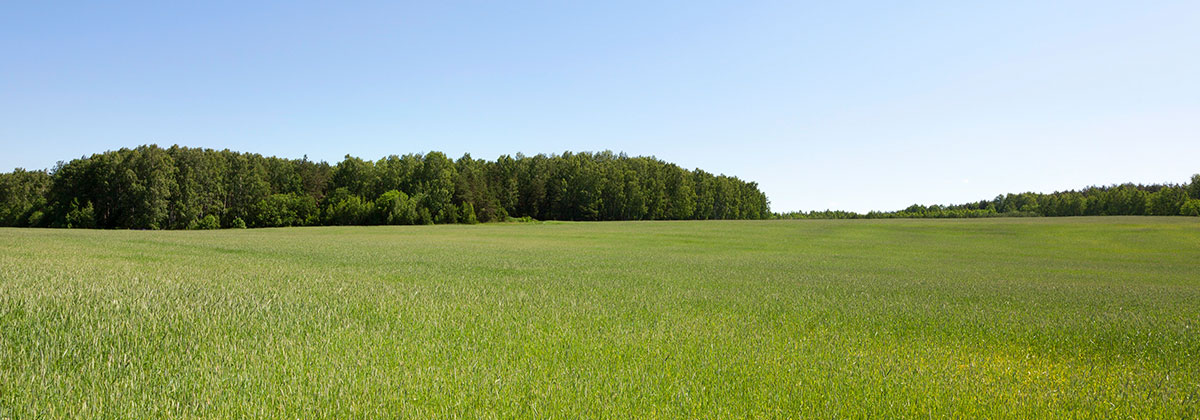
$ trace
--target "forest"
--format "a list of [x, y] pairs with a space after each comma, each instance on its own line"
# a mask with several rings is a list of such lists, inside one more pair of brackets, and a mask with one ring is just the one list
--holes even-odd
[[203, 229], [288, 226], [471, 223], [517, 220], [560, 220], [583, 221], [620, 220], [953, 218], [1133, 215], [1171, 215], [1200, 216], [1200, 173], [1185, 184], [1124, 184], [1048, 193], [1003, 194], [991, 200], [951, 205], [914, 205], [898, 211], [859, 213], [835, 210], [771, 214], [768, 199], [755, 183], [699, 170], [688, 170], [652, 157], [631, 157], [611, 152], [501, 156], [494, 161], [473, 158], [468, 154], [454, 160], [439, 152], [388, 156], [373, 162], [348, 155], [336, 165], [306, 159], [288, 159], [222, 150], [147, 145], [96, 154], [58, 164], [50, 170], [18, 170], [0, 174], [0, 226], [27, 227], [158, 229]]
[[991, 200], [953, 205], [914, 205], [899, 211], [860, 213], [832, 210], [775, 214], [776, 218], [793, 219], [850, 219], [1016, 217], [1101, 216], [1123, 215], [1190, 216], [1200, 216], [1200, 174], [1195, 174], [1189, 184], [1125, 184], [1048, 193], [1038, 193], [1030, 192], [1000, 195]]
[[634, 157], [608, 152], [502, 156], [493, 161], [472, 158], [468, 153], [455, 161], [440, 152], [388, 156], [373, 162], [348, 155], [336, 165], [304, 159], [287, 159], [233, 151], [171, 146], [145, 145], [106, 152], [61, 163], [49, 170], [18, 170], [0, 175], [0, 226], [33, 227], [148, 229], [204, 229], [283, 226], [472, 223], [520, 219], [590, 221], [610, 220], [763, 219], [771, 217], [768, 200], [755, 183], [698, 170], [688, 170], [652, 157]]

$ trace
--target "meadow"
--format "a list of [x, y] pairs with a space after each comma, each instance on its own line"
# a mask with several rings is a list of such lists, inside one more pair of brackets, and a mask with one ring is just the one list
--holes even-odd
[[0, 229], [0, 418], [797, 418], [872, 417], [1197, 418], [1200, 414], [1200, 219], [1177, 217], [1086, 217], [934, 220], [831, 220], [542, 223], [374, 227], [320, 227], [206, 231], [129, 231]]

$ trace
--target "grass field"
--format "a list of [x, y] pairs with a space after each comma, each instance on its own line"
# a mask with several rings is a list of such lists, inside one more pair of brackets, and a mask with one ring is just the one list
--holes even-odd
[[346, 227], [208, 231], [0, 230], [0, 418], [549, 418], [1040, 417], [1195, 418], [1200, 415], [1200, 218], [1111, 217], [1046, 219], [565, 223], [399, 227]]

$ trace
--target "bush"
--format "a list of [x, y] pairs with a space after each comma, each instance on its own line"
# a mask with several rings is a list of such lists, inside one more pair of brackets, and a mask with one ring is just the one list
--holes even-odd
[[375, 207], [373, 203], [369, 202], [364, 202], [359, 196], [351, 195], [327, 207], [325, 211], [325, 219], [328, 224], [337, 225], [357, 225], [372, 224], [375, 211]]
[[231, 228], [241, 229], [245, 229], [247, 227], [245, 221], [239, 217], [235, 217], [237, 218], [234, 218], [230, 225]]
[[1183, 189], [1167, 187], [1150, 194], [1147, 198], [1147, 203], [1146, 208], [1148, 213], [1152, 215], [1176, 215], [1181, 214], [1182, 205], [1186, 202], [1188, 198], [1186, 193]]
[[40, 210], [36, 210], [31, 213], [27, 219], [27, 226], [32, 227], [37, 227], [41, 226], [44, 217], [44, 213]]
[[478, 224], [478, 219], [475, 213], [474, 206], [470, 203], [464, 203], [461, 209], [462, 214], [459, 218], [459, 223], [472, 224]]
[[451, 204], [442, 209], [438, 214], [437, 223], [454, 224], [459, 222], [460, 211], [458, 207], [452, 204]]
[[201, 218], [192, 220], [187, 226], [187, 229], [192, 230], [212, 230], [221, 228], [218, 218], [211, 214]]
[[70, 228], [95, 228], [94, 210], [92, 204], [89, 200], [86, 205], [82, 207], [79, 206], [78, 199], [73, 199], [71, 208], [65, 216], [66, 222], [65, 227]]
[[375, 208], [379, 213], [379, 219], [383, 224], [398, 225], [409, 225], [417, 223], [420, 217], [416, 207], [416, 203], [404, 193], [397, 190], [390, 190], [380, 195], [375, 202]]
[[1187, 188], [1188, 194], [1191, 199], [1200, 199], [1200, 174], [1196, 174], [1192, 176], [1191, 181]]
[[291, 193], [289, 194], [274, 194], [258, 202], [255, 206], [255, 217], [251, 224], [257, 227], [278, 227], [311, 225], [316, 223], [318, 210], [315, 199], [308, 195]]
[[1180, 214], [1186, 216], [1200, 216], [1200, 199], [1191, 199], [1186, 202], [1181, 208]]

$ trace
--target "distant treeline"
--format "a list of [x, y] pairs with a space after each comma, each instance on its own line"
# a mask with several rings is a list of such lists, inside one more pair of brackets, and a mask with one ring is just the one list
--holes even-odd
[[205, 229], [229, 227], [461, 223], [503, 221], [515, 218], [550, 220], [768, 219], [768, 200], [755, 183], [697, 170], [693, 171], [650, 157], [630, 157], [612, 152], [503, 157], [491, 162], [466, 155], [454, 161], [441, 152], [389, 156], [374, 162], [349, 156], [335, 165], [303, 159], [284, 159], [256, 154], [174, 146], [166, 149], [152, 145], [97, 154], [59, 164], [50, 171], [18, 170], [0, 175], [0, 226], [166, 229]]
[[914, 205], [900, 211], [859, 213], [832, 210], [775, 214], [775, 218], [794, 219], [864, 219], [887, 218], [960, 218], [993, 217], [1082, 216], [1125, 215], [1200, 216], [1200, 173], [1193, 176], [1189, 184], [1158, 184], [1152, 185], [1126, 184], [1050, 193], [1033, 193], [1009, 194], [998, 196], [992, 200], [956, 205]]

